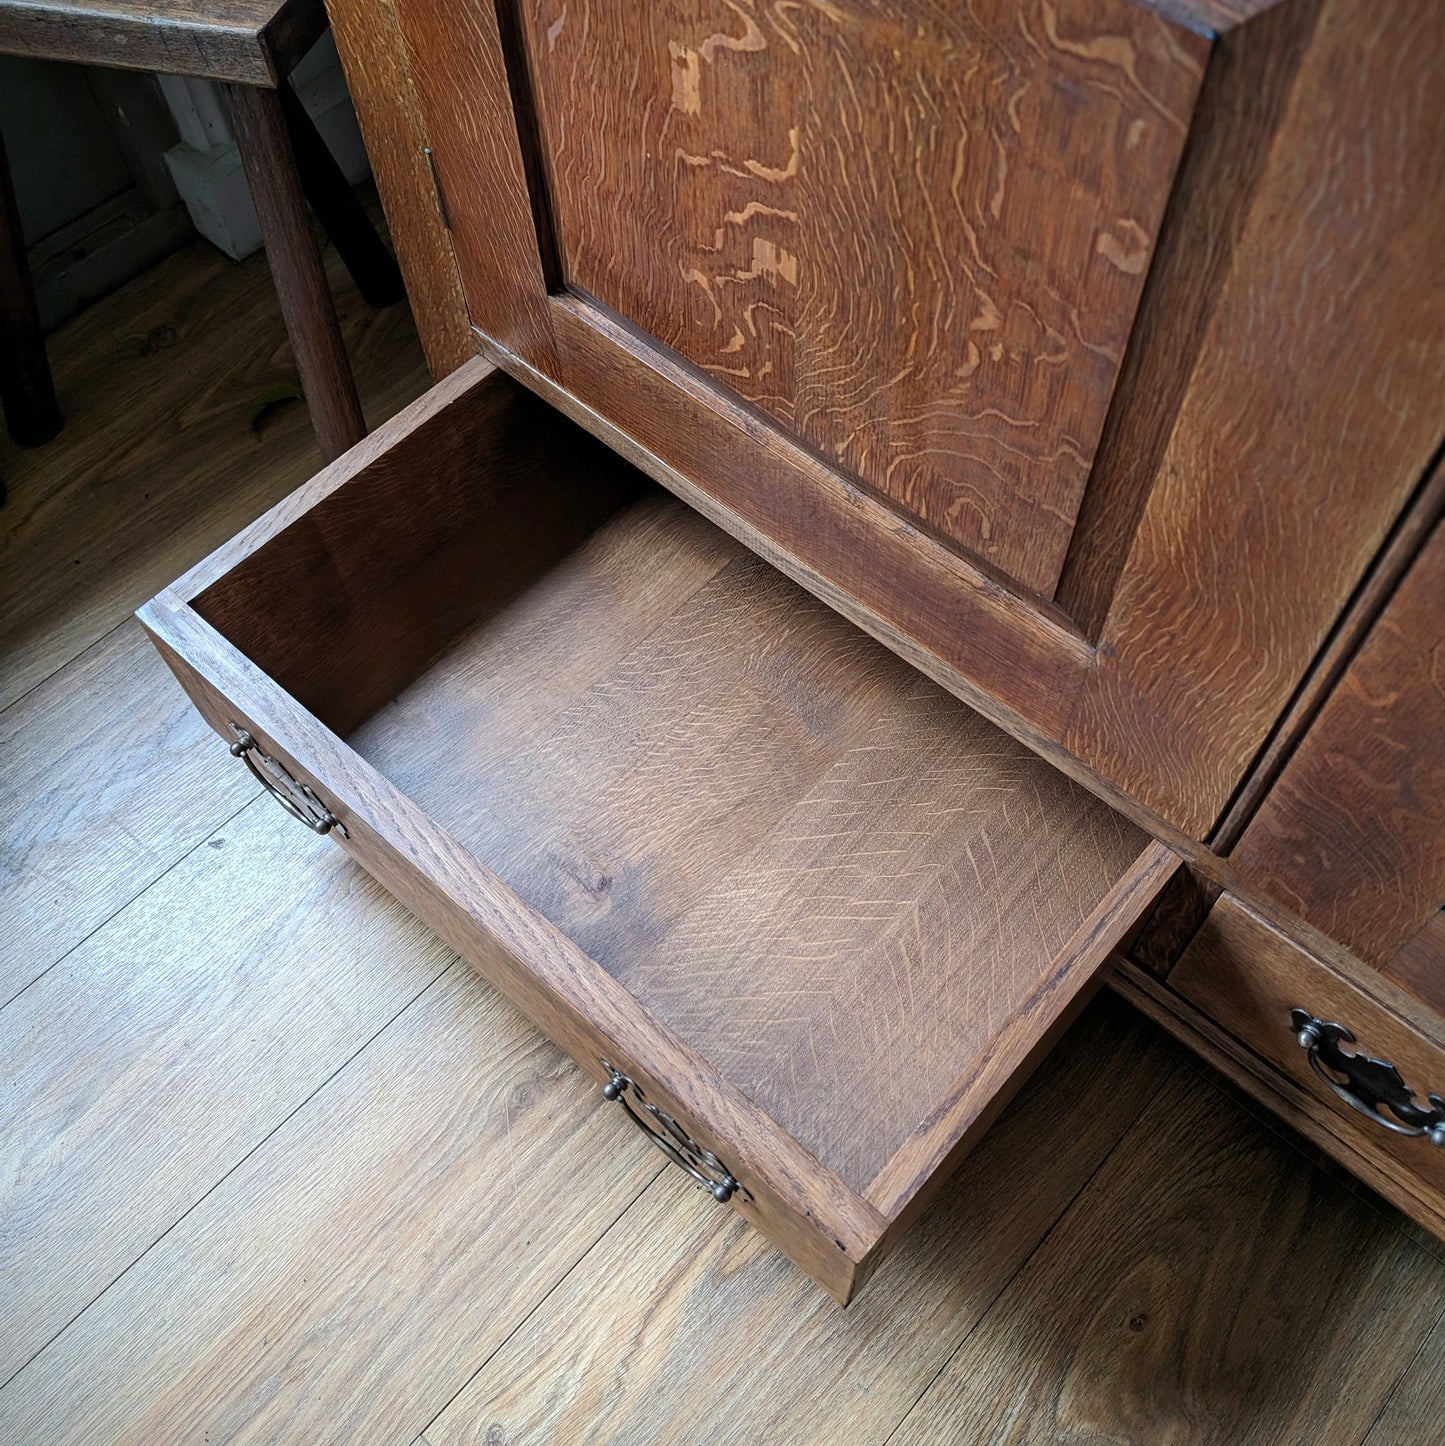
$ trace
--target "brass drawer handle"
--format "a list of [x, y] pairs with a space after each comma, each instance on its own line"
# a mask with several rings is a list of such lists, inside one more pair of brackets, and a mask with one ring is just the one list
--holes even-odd
[[[1345, 1103], [1374, 1122], [1401, 1135], [1426, 1138], [1434, 1145], [1445, 1146], [1445, 1100], [1433, 1093], [1428, 1094], [1429, 1109], [1416, 1102], [1413, 1091], [1406, 1086], [1395, 1064], [1372, 1058], [1361, 1052], [1345, 1052], [1340, 1044], [1355, 1044], [1355, 1036], [1341, 1024], [1324, 1022], [1304, 1008], [1291, 1009], [1291, 1027], [1299, 1044], [1309, 1051], [1309, 1062], [1316, 1075]], [[1345, 1075], [1343, 1083], [1333, 1075]]]
[[253, 736], [232, 721], [229, 725], [236, 735], [236, 741], [229, 745], [230, 754], [241, 759], [262, 787], [290, 814], [320, 836], [335, 830], [343, 837], [348, 837], [347, 830], [341, 822], [306, 785], [293, 778], [281, 764], [262, 752]]
[[753, 1198], [712, 1153], [701, 1148], [683, 1130], [674, 1117], [642, 1099], [635, 1082], [605, 1061], [599, 1061], [610, 1076], [601, 1091], [606, 1100], [620, 1102], [630, 1119], [665, 1156], [684, 1170], [719, 1202], [726, 1203], [736, 1194], [748, 1199]]

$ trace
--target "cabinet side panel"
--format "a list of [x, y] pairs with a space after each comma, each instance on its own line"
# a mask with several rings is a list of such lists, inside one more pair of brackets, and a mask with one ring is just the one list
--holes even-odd
[[1283, 122], [1298, 69], [1307, 51], [1323, 0], [1288, 0], [1221, 36], [1212, 51], [1177, 178], [1070, 545], [1055, 599], [1090, 638], [1100, 635], [1122, 568], [1208, 335], [1210, 321], [1228, 283], [1240, 240], [1266, 175], [1274, 137]]
[[1445, 111], [1437, 95], [1445, 38], [1435, 0], [1409, 0], [1383, 7], [1361, 0], [1329, 0], [1317, 22], [1246, 225], [1099, 638], [1100, 667], [1064, 743], [1090, 760], [1132, 752], [1174, 797], [1155, 795], [1156, 807], [1170, 816], [1218, 816], [1384, 541], [1439, 442], [1445, 379], [1445, 287], [1437, 284], [1445, 243]]
[[399, 262], [405, 278], [409, 300], [433, 378], [439, 380], [476, 353], [452, 248], [436, 201], [425, 153], [427, 139], [414, 96], [404, 43], [389, 0], [330, 0], [327, 9]]

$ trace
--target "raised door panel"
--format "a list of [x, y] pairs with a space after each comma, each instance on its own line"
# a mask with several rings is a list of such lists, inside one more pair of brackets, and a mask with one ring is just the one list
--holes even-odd
[[1200, 83], [1208, 44], [1127, 0], [979, 0], [952, 7], [851, 1], [803, 6], [542, 2], [519, 7], [560, 278], [666, 345], [808, 448], [927, 528], [1025, 586], [1050, 596], [1060, 575]]

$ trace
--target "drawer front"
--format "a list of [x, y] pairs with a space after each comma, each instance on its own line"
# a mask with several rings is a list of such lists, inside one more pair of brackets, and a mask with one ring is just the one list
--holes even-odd
[[[190, 698], [228, 747], [243, 729], [267, 757], [258, 764], [273, 780], [305, 786], [335, 822], [328, 835], [565, 1051], [601, 1088], [619, 1071], [640, 1088], [643, 1101], [671, 1115], [687, 1135], [722, 1164], [741, 1187], [725, 1206], [701, 1197], [698, 1209], [734, 1208], [834, 1296], [845, 1303], [862, 1282], [858, 1266], [882, 1227], [790, 1140], [726, 1085], [679, 1040], [652, 1020], [606, 976], [484, 869], [437, 833], [413, 805], [187, 610], [169, 609], [158, 599], [142, 615], [154, 642]], [[837, 1239], [850, 1219], [858, 1226], [851, 1240]]]
[[[1437, 444], [1434, 401], [1445, 381], [1445, 300], [1420, 284], [1421, 259], [1445, 248], [1445, 214], [1414, 181], [1439, 153], [1439, 108], [1397, 100], [1427, 93], [1445, 41], [1426, 4], [1284, 1], [1244, 24], [1235, 5], [1195, 7], [1209, 38], [1179, 21], [1188, 8], [1145, 0], [1025, 0], [952, 7], [852, 3], [775, 8], [636, 0], [579, 8], [552, 0], [397, 0], [472, 321], [487, 354], [1004, 727], [1097, 776], [1195, 839], [1207, 835]], [[1356, 378], [1370, 368], [1390, 370], [1394, 412], [1362, 405]], [[1298, 244], [1299, 215], [1345, 239], [1322, 259]], [[1361, 185], [1382, 146], [1401, 160], [1378, 185]], [[1360, 349], [1349, 369], [1336, 361], [1341, 333]]]
[[1359, 1156], [1427, 1204], [1437, 1220], [1445, 1213], [1445, 1046], [1437, 1018], [1422, 1011], [1415, 1023], [1391, 1006], [1407, 1002], [1383, 985], [1392, 998], [1387, 1003], [1260, 917], [1231, 895], [1222, 896], [1169, 978], [1170, 986], [1288, 1078], [1300, 1107], [1345, 1146], [1343, 1157]]

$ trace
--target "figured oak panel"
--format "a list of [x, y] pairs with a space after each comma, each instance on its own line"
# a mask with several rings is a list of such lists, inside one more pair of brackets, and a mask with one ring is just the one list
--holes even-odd
[[1104, 430], [1061, 588], [1052, 603], [908, 520], [908, 515], [608, 306], [566, 286], [556, 246], [539, 245], [537, 222], [548, 218], [547, 121], [528, 97], [533, 62], [514, 7], [476, 0], [396, 0], [438, 160], [469, 309], [484, 352], [671, 489], [1005, 728], [1161, 828], [1204, 838], [1221, 815], [1384, 540], [1439, 441], [1436, 405], [1445, 371], [1444, 290], [1421, 285], [1441, 251], [1445, 212], [1437, 204], [1445, 116], [1430, 87], [1444, 37], [1430, 0], [1381, 7], [1366, 0], [1286, 0], [1230, 29], [1223, 16], [1128, 348], [1128, 357], [1108, 411], [1154, 409], [1148, 420]]
[[1050, 594], [1059, 576], [1202, 75], [1208, 42], [1122, 0], [981, 0], [946, 8], [881, 3], [775, 6], [741, 3], [593, 5], [547, 0], [521, 7], [562, 280], [601, 301], [931, 530], [1028, 587]]

